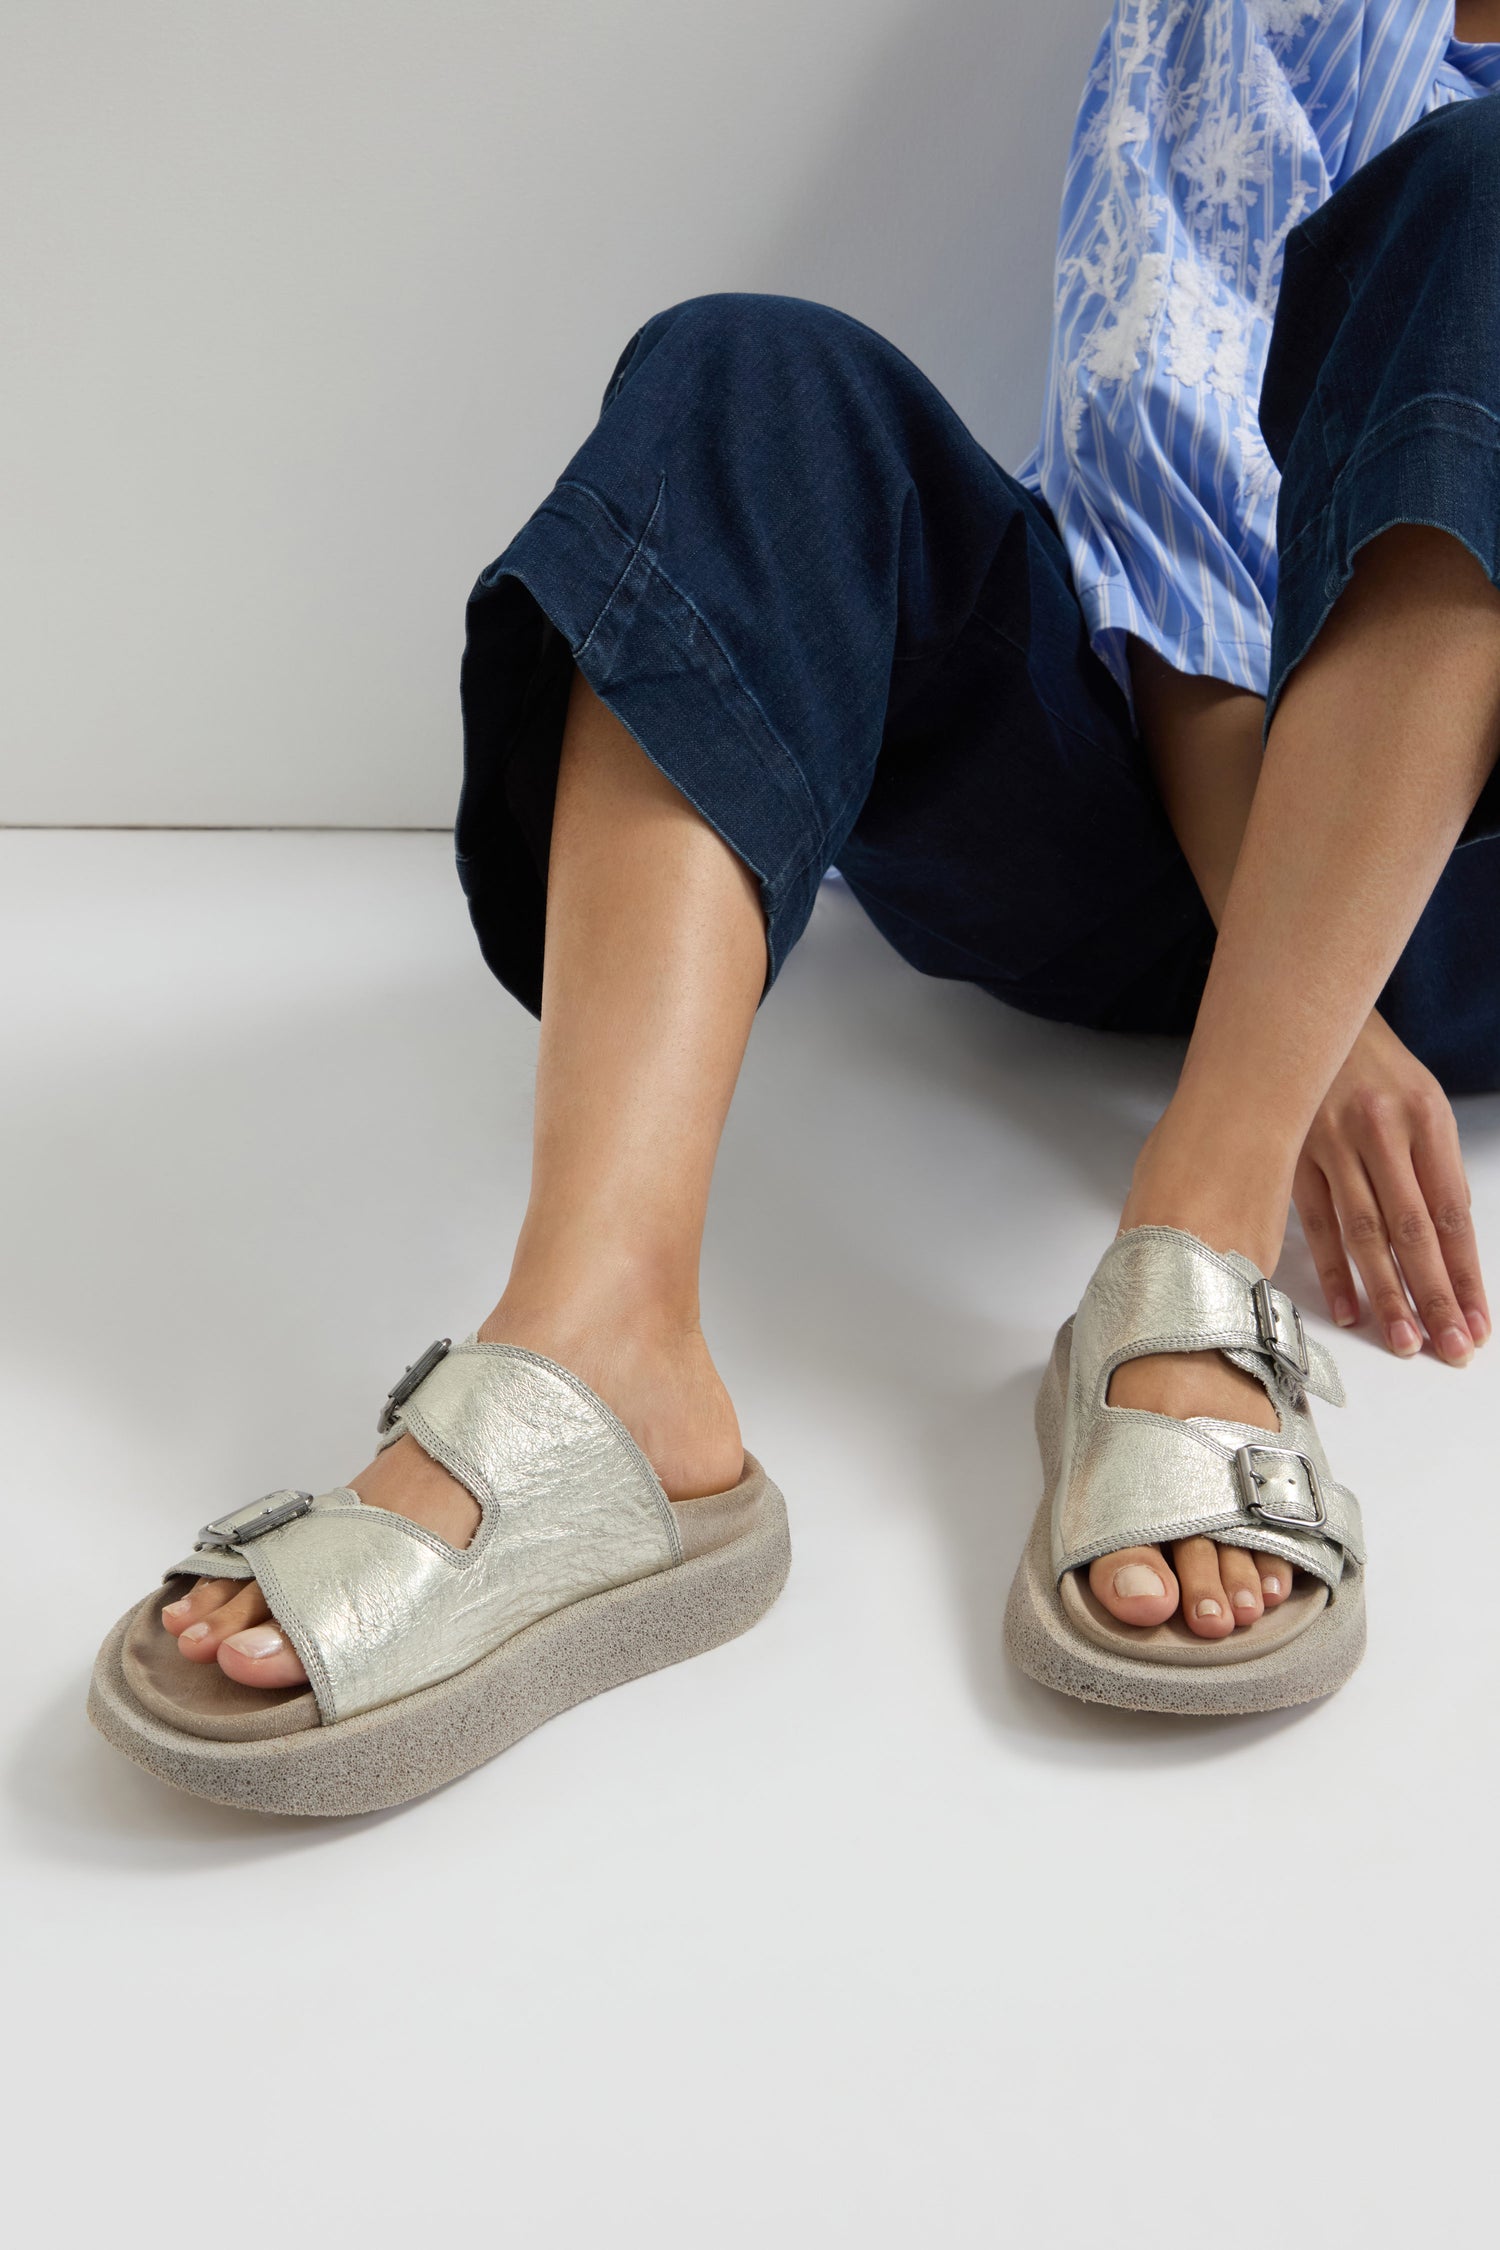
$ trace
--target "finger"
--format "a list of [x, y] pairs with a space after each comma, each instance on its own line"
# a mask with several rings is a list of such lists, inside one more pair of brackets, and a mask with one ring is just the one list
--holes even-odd
[[1441, 1116], [1413, 1141], [1412, 1157], [1418, 1183], [1435, 1229], [1448, 1275], [1469, 1332], [1476, 1346], [1487, 1340], [1492, 1328], [1471, 1212], [1471, 1196], [1452, 1110], [1444, 1101]]
[[1451, 1365], [1464, 1365], [1473, 1357], [1474, 1343], [1454, 1292], [1433, 1218], [1416, 1176], [1409, 1147], [1376, 1142], [1364, 1151], [1365, 1163], [1408, 1294], [1440, 1356]]
[[1329, 1178], [1343, 1237], [1389, 1349], [1401, 1357], [1415, 1356], [1421, 1349], [1421, 1337], [1407, 1293], [1391, 1249], [1386, 1222], [1370, 1178], [1358, 1157], [1351, 1154]]
[[1264, 1607], [1271, 1610], [1286, 1599], [1291, 1590], [1293, 1568], [1280, 1557], [1257, 1551], [1254, 1560], [1260, 1579]]
[[1357, 1296], [1338, 1221], [1333, 1196], [1323, 1170], [1313, 1159], [1304, 1156], [1298, 1165], [1294, 1185], [1294, 1201], [1330, 1312], [1339, 1326], [1353, 1326], [1358, 1317]]

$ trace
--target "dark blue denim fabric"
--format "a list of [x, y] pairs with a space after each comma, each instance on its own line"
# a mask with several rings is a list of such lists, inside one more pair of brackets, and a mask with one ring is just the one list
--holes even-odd
[[[989, 457], [922, 373], [878, 334], [830, 308], [777, 296], [719, 295], [690, 300], [647, 321], [616, 365], [597, 424], [546, 500], [473, 589], [464, 662], [465, 780], [457, 837], [460, 870], [486, 960], [532, 1010], [540, 1005], [546, 858], [563, 714], [573, 665], [761, 880], [773, 978], [805, 925], [822, 873], [836, 864], [882, 933], [921, 971], [970, 981], [1026, 1011], [1087, 1025], [1182, 1032], [1191, 1026], [1213, 942], [1212, 926], [1165, 818], [1119, 692], [1091, 651], [1061, 545], [1045, 509]], [[1500, 1084], [1500, 915], [1492, 901], [1500, 844], [1475, 840], [1458, 851], [1384, 999], [1396, 1030], [1454, 1088]], [[1318, 412], [1294, 413], [1282, 531], [1293, 554], [1293, 601], [1303, 601], [1297, 554], [1316, 551], [1319, 585], [1347, 575], [1363, 514], [1340, 515], [1338, 446], [1360, 453], [1358, 394], [1338, 390], [1354, 423], [1328, 431], [1322, 477], [1301, 465]], [[1276, 328], [1277, 403], [1316, 394], [1322, 362], [1340, 357], [1309, 253], [1296, 257]], [[1492, 549], [1500, 516], [1492, 450], [1479, 469], [1469, 446], [1456, 476], [1470, 523], [1482, 505]], [[1433, 391], [1412, 315], [1407, 392], [1371, 404], [1382, 420]], [[1424, 456], [1442, 462], [1444, 420], [1418, 416]], [[1439, 118], [1356, 177], [1354, 188], [1424, 135], [1440, 138]], [[1412, 164], [1400, 193], [1435, 192]], [[1446, 114], [1459, 121], [1500, 106], [1479, 101]], [[1277, 650], [1303, 651], [1278, 618]], [[1500, 232], [1485, 238], [1492, 282]]]

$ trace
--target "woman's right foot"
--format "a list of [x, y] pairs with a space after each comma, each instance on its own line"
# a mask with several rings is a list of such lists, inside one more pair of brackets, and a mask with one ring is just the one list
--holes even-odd
[[[481, 1341], [515, 1344], [553, 1360], [581, 1378], [623, 1422], [652, 1464], [670, 1500], [681, 1501], [732, 1488], [743, 1476], [743, 1448], [734, 1409], [698, 1327], [655, 1330], [641, 1319], [595, 1323], [502, 1302], [478, 1331]], [[299, 1657], [274, 1622], [258, 1584], [201, 1578], [188, 1594], [164, 1606], [161, 1620], [186, 1659], [198, 1663], [217, 1662], [226, 1675], [244, 1685], [271, 1690], [301, 1685], [306, 1679]], [[481, 1511], [470, 1493], [405, 1434], [349, 1481], [363, 1502], [407, 1517], [457, 1549], [467, 1547], [479, 1525]]]

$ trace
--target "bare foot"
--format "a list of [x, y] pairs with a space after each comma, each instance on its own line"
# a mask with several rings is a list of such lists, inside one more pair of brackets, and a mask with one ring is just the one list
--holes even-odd
[[[515, 1343], [556, 1361], [584, 1380], [632, 1432], [673, 1501], [730, 1489], [743, 1473], [743, 1451], [735, 1412], [699, 1330], [651, 1336], [642, 1321], [604, 1332], [554, 1316], [508, 1312], [503, 1301], [478, 1332], [482, 1341]], [[205, 1578], [163, 1609], [162, 1622], [189, 1661], [218, 1664], [230, 1678], [249, 1686], [274, 1690], [306, 1682], [301, 1660], [274, 1622], [258, 1584]], [[472, 1495], [406, 1434], [349, 1482], [364, 1503], [404, 1515], [459, 1550], [468, 1546], [478, 1527], [481, 1512]]]
[[[1160, 1625], [1180, 1606], [1186, 1624], [1203, 1639], [1221, 1639], [1287, 1599], [1294, 1573], [1284, 1559], [1195, 1537], [1174, 1543], [1170, 1567], [1161, 1547], [1136, 1547], [1098, 1558], [1090, 1565], [1089, 1584], [1099, 1602], [1122, 1622], [1142, 1626]], [[1276, 1431], [1277, 1416], [1263, 1387], [1216, 1351], [1149, 1356], [1124, 1363], [1111, 1377], [1106, 1404], [1166, 1414], [1181, 1419], [1204, 1415]]]

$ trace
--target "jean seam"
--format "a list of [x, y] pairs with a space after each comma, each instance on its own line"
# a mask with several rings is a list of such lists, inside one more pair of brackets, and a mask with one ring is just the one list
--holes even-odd
[[639, 559], [650, 574], [659, 578], [695, 617], [718, 656], [726, 674], [754, 716], [765, 737], [776, 746], [787, 772], [782, 777], [767, 769], [772, 784], [786, 792], [788, 775], [798, 793], [794, 800], [816, 834], [805, 853], [788, 864], [779, 880], [783, 888], [821, 855], [826, 845], [826, 827], [800, 767], [739, 672], [716, 630], [694, 599], [671, 576], [658, 557], [643, 552], [645, 533], [620, 583]]
[[[1279, 553], [1282, 567], [1311, 535], [1322, 530], [1347, 481], [1363, 473], [1405, 437], [1421, 434], [1421, 426], [1410, 432], [1393, 427], [1406, 421], [1417, 409], [1437, 405], [1455, 406], [1477, 415], [1495, 427], [1487, 443], [1500, 452], [1500, 415], [1465, 394], [1446, 392], [1426, 392], [1404, 402], [1361, 436], [1360, 442], [1334, 478], [1322, 507]], [[1470, 432], [1473, 438], [1483, 440], [1484, 432]], [[1437, 428], [1435, 421], [1426, 427]]]
[[[575, 659], [582, 656], [594, 639], [636, 562], [641, 555], [662, 504], [666, 486], [666, 478], [664, 472], [659, 480], [656, 496], [647, 522], [588, 633], [574, 652]], [[604, 511], [613, 525], [615, 520], [609, 510]], [[580, 485], [579, 490], [589, 490]]]

